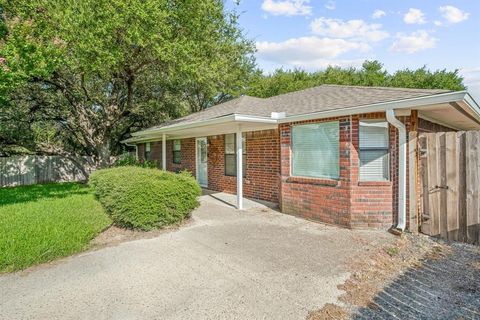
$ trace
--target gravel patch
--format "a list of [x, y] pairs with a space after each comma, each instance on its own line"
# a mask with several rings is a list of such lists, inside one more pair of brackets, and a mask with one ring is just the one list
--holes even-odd
[[409, 319], [480, 319], [480, 270], [477, 265], [480, 260], [480, 248], [465, 244], [453, 243], [449, 245], [451, 252], [444, 256], [429, 256], [418, 266], [410, 268], [378, 293], [368, 306], [360, 309], [354, 314], [353, 319], [390, 319], [394, 318]]

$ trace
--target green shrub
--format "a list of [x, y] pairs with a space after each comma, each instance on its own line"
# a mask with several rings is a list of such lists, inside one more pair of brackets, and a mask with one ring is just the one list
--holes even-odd
[[124, 166], [135, 166], [147, 168], [156, 168], [157, 166], [157, 162], [155, 161], [141, 160], [140, 162], [134, 155], [127, 153], [120, 155], [118, 159], [115, 161], [114, 165], [115, 167]]
[[129, 228], [145, 230], [149, 230], [179, 222], [190, 214], [192, 210], [198, 206], [198, 197], [201, 193], [201, 189], [195, 179], [187, 171], [177, 174], [156, 169], [144, 168], [132, 166], [126, 166], [99, 170], [91, 174], [89, 183], [94, 187], [96, 196], [117, 225]]

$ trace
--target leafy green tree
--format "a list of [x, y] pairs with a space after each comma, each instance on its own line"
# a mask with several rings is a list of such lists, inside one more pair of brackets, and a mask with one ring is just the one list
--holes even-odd
[[57, 153], [78, 153], [97, 156], [102, 163], [107, 163], [111, 153], [119, 148], [119, 141], [133, 130], [145, 127], [194, 111], [198, 111], [241, 91], [253, 67], [253, 44], [245, 39], [238, 26], [236, 13], [226, 11], [221, 0], [186, 1], [158, 0], [0, 0], [5, 31], [0, 42], [0, 107], [3, 113], [24, 119], [29, 130], [36, 140], [34, 144], [44, 152]]
[[252, 79], [248, 88], [246, 94], [259, 97], [269, 97], [325, 84], [368, 86], [401, 87], [410, 88], [461, 90], [465, 89], [463, 82], [463, 78], [459, 75], [458, 70], [451, 71], [443, 70], [430, 71], [425, 67], [415, 70], [406, 69], [397, 71], [393, 74], [388, 73], [380, 62], [376, 61], [365, 61], [360, 68], [355, 68], [327, 67], [324, 71], [308, 72], [300, 69], [288, 70], [279, 69], [269, 75], [263, 75], [259, 70]]

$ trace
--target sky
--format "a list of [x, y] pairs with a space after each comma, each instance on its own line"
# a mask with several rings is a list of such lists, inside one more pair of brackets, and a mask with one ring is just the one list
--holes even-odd
[[238, 6], [231, 0], [226, 3], [241, 14], [239, 22], [247, 37], [255, 41], [257, 49], [256, 56], [258, 65], [266, 72], [270, 72], [280, 67], [289, 68], [300, 68], [312, 71], [324, 69], [327, 65], [346, 66], [360, 66], [365, 59], [376, 59], [383, 63], [387, 71], [393, 72], [399, 69], [409, 68], [414, 69], [426, 65], [430, 70], [443, 69], [452, 70], [459, 69], [471, 94], [480, 102], [480, 0], [404, 0], [400, 1], [386, 0], [241, 0]]

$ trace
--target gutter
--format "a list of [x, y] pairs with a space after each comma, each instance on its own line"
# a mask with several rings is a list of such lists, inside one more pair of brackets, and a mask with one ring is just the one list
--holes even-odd
[[[326, 118], [342, 116], [347, 116], [351, 114], [369, 113], [376, 112], [383, 112], [391, 108], [394, 103], [396, 109], [406, 109], [423, 106], [461, 101], [465, 99], [468, 103], [472, 110], [476, 112], [480, 119], [480, 109], [475, 102], [466, 91], [457, 91], [455, 92], [451, 92], [443, 93], [431, 96], [426, 96], [400, 100], [396, 100], [373, 104], [353, 107], [316, 112], [292, 116], [288, 116], [278, 121], [278, 123], [282, 123], [309, 120], [319, 118]], [[468, 100], [469, 97], [472, 101]]]
[[403, 232], [406, 226], [406, 199], [407, 179], [406, 175], [407, 153], [406, 145], [407, 139], [407, 133], [405, 125], [401, 121], [395, 117], [395, 112], [392, 108], [386, 111], [386, 118], [388, 122], [398, 129], [399, 133], [399, 149], [398, 188], [398, 219], [396, 229], [397, 229]]

